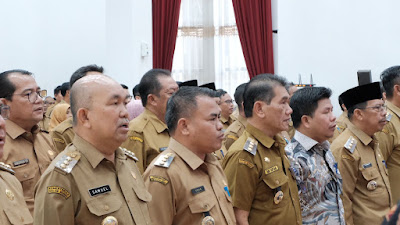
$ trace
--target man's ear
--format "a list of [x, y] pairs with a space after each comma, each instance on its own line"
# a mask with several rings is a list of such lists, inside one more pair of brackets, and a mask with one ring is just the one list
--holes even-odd
[[301, 118], [301, 123], [305, 128], [309, 128], [311, 127], [311, 123], [310, 125], [312, 119], [311, 117], [307, 115], [303, 115]]
[[266, 115], [263, 109], [263, 108], [265, 105], [265, 103], [261, 101], [256, 101], [253, 106], [253, 113], [257, 115], [260, 118], [264, 118]]
[[149, 94], [147, 97], [147, 104], [149, 104], [153, 106], [156, 106], [157, 102], [156, 101], [156, 96], [153, 94]]
[[353, 114], [353, 118], [354, 117], [358, 120], [362, 121], [364, 117], [364, 114], [362, 110], [360, 109], [355, 109]]
[[81, 124], [87, 128], [90, 128], [91, 126], [91, 125], [89, 117], [89, 110], [85, 108], [79, 108], [76, 114], [77, 120], [77, 124]]
[[1, 103], [4, 105], [9, 105], [7, 103], [10, 101], [5, 98], [0, 98]]
[[175, 132], [177, 131], [181, 133], [182, 135], [187, 136], [191, 133], [190, 132], [189, 126], [190, 122], [189, 120], [185, 118], [182, 118], [178, 120], [177, 127]]
[[400, 85], [396, 84], [395, 84], [393, 88], [393, 96], [395, 96], [400, 97]]

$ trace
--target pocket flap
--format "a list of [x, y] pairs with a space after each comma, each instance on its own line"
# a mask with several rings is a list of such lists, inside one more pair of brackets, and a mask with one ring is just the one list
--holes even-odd
[[216, 205], [216, 201], [215, 197], [210, 194], [204, 195], [205, 194], [201, 195], [201, 194], [190, 200], [189, 204], [188, 202], [190, 210], [193, 214], [197, 213], [201, 213], [211, 211], [212, 208]]
[[281, 186], [282, 186], [288, 182], [288, 177], [284, 174], [282, 170], [279, 170], [275, 172], [267, 175], [264, 175], [263, 180], [269, 187], [271, 189], [275, 189]]
[[122, 203], [115, 195], [109, 194], [107, 195], [102, 195], [88, 201], [87, 206], [90, 212], [96, 216], [100, 216], [108, 214], [116, 211], [120, 209]]
[[4, 211], [8, 219], [11, 223], [12, 224], [31, 224], [33, 223], [33, 219], [28, 209], [27, 208], [23, 208], [19, 210], [12, 210], [8, 208], [4, 208]]
[[379, 173], [376, 168], [371, 167], [371, 168], [364, 169], [361, 171], [364, 178], [368, 181], [375, 179], [379, 177]]
[[150, 202], [152, 199], [152, 195], [144, 188], [133, 188], [134, 191], [139, 199], [145, 202]]
[[32, 167], [29, 167], [24, 165], [24, 166], [13, 168], [14, 172], [15, 170], [15, 175], [20, 182], [22, 182], [28, 180], [33, 179], [35, 175], [35, 170], [32, 170]]

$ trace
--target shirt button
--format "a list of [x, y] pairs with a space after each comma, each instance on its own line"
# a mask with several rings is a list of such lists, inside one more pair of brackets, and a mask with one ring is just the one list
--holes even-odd
[[202, 207], [205, 209], [209, 208], [208, 207], [208, 204], [206, 204]]
[[26, 178], [28, 177], [28, 174], [24, 173], [23, 177], [24, 175], [24, 178]]
[[279, 180], [276, 180], [275, 183], [278, 184], [280, 183]]
[[104, 210], [108, 211], [109, 210], [109, 206], [108, 205], [104, 205]]
[[274, 145], [275, 147], [279, 147], [277, 146], [280, 144], [276, 143]]

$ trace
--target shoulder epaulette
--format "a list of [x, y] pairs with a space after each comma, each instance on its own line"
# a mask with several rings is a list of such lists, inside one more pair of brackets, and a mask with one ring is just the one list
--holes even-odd
[[15, 173], [15, 171], [11, 169], [11, 166], [2, 162], [0, 162], [0, 170], [3, 170], [8, 172], [14, 175]]
[[131, 130], [139, 133], [143, 133], [143, 131], [145, 127], [149, 121], [149, 119], [145, 117], [144, 118], [139, 116], [139, 117], [136, 118], [132, 120], [129, 124], [130, 131]]
[[68, 152], [63, 156], [56, 162], [55, 167], [67, 173], [70, 173], [79, 160], [81, 156], [81, 154], [77, 151], [70, 151], [72, 152]]
[[125, 148], [120, 147], [120, 148], [124, 153], [126, 156], [132, 159], [136, 162], [137, 162], [139, 161], [137, 157], [134, 155], [136, 154], [130, 151]]
[[387, 122], [391, 121], [392, 115], [392, 114], [388, 112], [386, 115], [386, 121], [389, 121]]
[[353, 153], [357, 144], [357, 142], [351, 135], [345, 144], [344, 147], [348, 150], [349, 150], [350, 153]]
[[166, 153], [168, 154], [160, 155], [158, 158], [154, 163], [155, 166], [163, 167], [168, 169], [171, 164], [175, 156], [173, 153]]
[[256, 155], [257, 149], [258, 141], [254, 140], [254, 139], [249, 137], [246, 142], [243, 148], [246, 151], [252, 154], [252, 155]]

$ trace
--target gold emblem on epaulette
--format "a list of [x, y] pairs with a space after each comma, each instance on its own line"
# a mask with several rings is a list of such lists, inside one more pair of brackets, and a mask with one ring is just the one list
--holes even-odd
[[10, 201], [13, 201], [15, 196], [14, 195], [14, 194], [11, 190], [7, 189], [6, 188], [5, 193], [7, 197]]
[[368, 190], [372, 191], [376, 189], [377, 187], [377, 182], [373, 180], [373, 181], [368, 182], [367, 187]]
[[164, 155], [160, 155], [155, 162], [154, 165], [161, 167], [168, 168], [171, 164], [175, 156], [171, 153], [168, 153]]
[[214, 218], [210, 216], [206, 216], [205, 219], [204, 217], [201, 223], [203, 225], [214, 225], [215, 223], [215, 222]]
[[283, 199], [284, 195], [282, 191], [278, 191], [275, 195], [274, 198], [274, 202], [275, 204], [279, 204]]
[[60, 160], [54, 166], [62, 170], [67, 173], [69, 173], [73, 170], [72, 169], [76, 164], [80, 158], [80, 154], [79, 154], [76, 152], [71, 152], [73, 153], [68, 153], [60, 158]]
[[136, 154], [124, 148], [120, 148], [122, 147], [119, 148], [123, 151], [125, 155], [134, 160], [137, 162], [139, 161], [137, 157], [134, 155]]
[[101, 224], [104, 225], [118, 225], [118, 220], [113, 216], [107, 216], [102, 222]]
[[345, 144], [344, 147], [352, 153], [353, 153], [356, 146], [357, 142], [351, 135]]
[[268, 157], [264, 157], [264, 161], [268, 163], [270, 162], [270, 159]]

